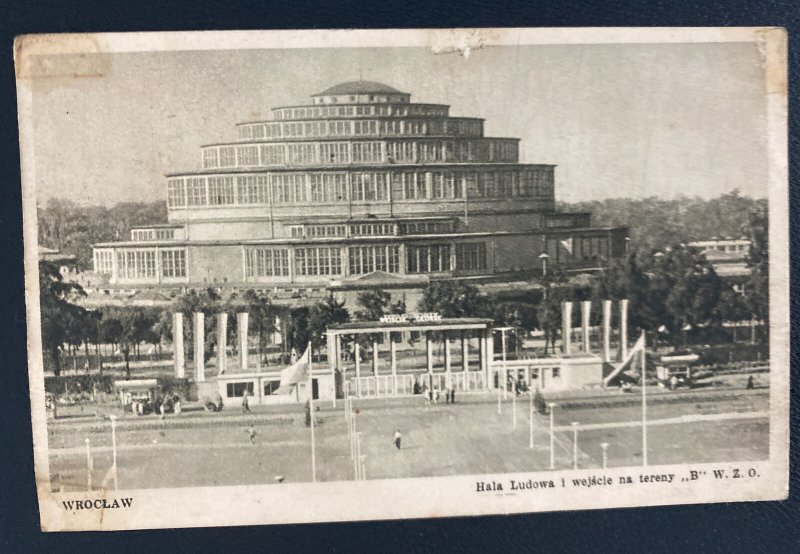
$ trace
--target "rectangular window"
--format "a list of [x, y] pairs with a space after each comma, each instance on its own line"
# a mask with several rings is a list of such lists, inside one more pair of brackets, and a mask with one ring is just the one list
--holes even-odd
[[316, 144], [289, 144], [287, 153], [288, 155], [288, 163], [298, 165], [305, 165], [317, 163], [316, 156]]
[[162, 277], [169, 278], [181, 278], [186, 277], [186, 254], [184, 249], [176, 249], [174, 250], [161, 250], [161, 271]]
[[182, 207], [186, 205], [186, 198], [183, 179], [168, 179], [167, 183], [168, 185], [167, 189], [168, 195], [168, 207], [172, 208], [177, 207]]
[[95, 250], [94, 255], [94, 272], [97, 273], [109, 275], [113, 273], [113, 250]]
[[247, 391], [248, 395], [252, 396], [254, 391], [254, 384], [251, 380], [250, 382], [239, 382], [227, 383], [226, 388], [226, 393], [228, 398], [240, 398], [244, 396], [244, 392]]
[[349, 163], [350, 159], [348, 145], [346, 142], [336, 142], [332, 143], [320, 143], [320, 149], [321, 163], [327, 163], [338, 164]]
[[259, 154], [257, 146], [243, 146], [238, 148], [237, 146], [238, 166], [259, 166]]
[[156, 251], [152, 248], [147, 250], [122, 250], [117, 252], [117, 274], [120, 279], [141, 280], [156, 279]]
[[352, 144], [352, 158], [353, 162], [375, 162], [382, 161], [381, 142], [356, 142]]
[[275, 204], [283, 204], [305, 202], [307, 199], [305, 174], [299, 174], [290, 173], [286, 174], [271, 174], [272, 199]]
[[302, 276], [314, 276], [339, 275], [342, 273], [341, 260], [341, 250], [337, 247], [318, 247], [314, 248], [299, 248], [295, 250], [295, 264], [296, 274]]
[[312, 202], [319, 203], [343, 202], [346, 198], [346, 185], [347, 175], [343, 173], [323, 173], [321, 174], [311, 174], [310, 178], [311, 196]]
[[407, 273], [423, 273], [447, 271], [451, 270], [450, 261], [450, 246], [446, 244], [432, 245], [408, 245], [406, 248], [407, 256]]
[[392, 273], [399, 273], [399, 252], [397, 245], [380, 245], [378, 246], [357, 246], [348, 248], [349, 260], [349, 271], [351, 275], [367, 274], [376, 271], [382, 271]]
[[187, 205], [192, 206], [207, 205], [206, 188], [206, 180], [202, 177], [192, 177], [186, 179], [186, 191]]
[[219, 167], [234, 167], [236, 164], [236, 148], [232, 146], [228, 147], [219, 147]]
[[456, 245], [456, 269], [461, 270], [483, 270], [487, 269], [487, 252], [486, 243], [482, 242], [464, 243]]
[[343, 237], [347, 235], [347, 227], [343, 225], [307, 225], [305, 228], [305, 236], [312, 238], [339, 237]]
[[203, 151], [203, 168], [208, 169], [213, 168], [217, 168], [219, 165], [219, 161], [218, 152], [217, 148], [205, 148]]
[[386, 173], [353, 173], [351, 177], [350, 194], [350, 198], [355, 201], [382, 201], [388, 199], [387, 181], [387, 177]]
[[209, 203], [212, 205], [227, 205], [234, 204], [234, 181], [232, 176], [226, 176], [224, 177], [208, 177], [209, 199]]
[[236, 176], [237, 194], [237, 199], [239, 204], [268, 204], [267, 176], [263, 175]]
[[260, 145], [261, 163], [263, 165], [284, 165], [285, 161], [284, 145]]
[[277, 249], [261, 247], [247, 247], [245, 251], [245, 273], [247, 278], [276, 277], [289, 277], [289, 253], [288, 249]]

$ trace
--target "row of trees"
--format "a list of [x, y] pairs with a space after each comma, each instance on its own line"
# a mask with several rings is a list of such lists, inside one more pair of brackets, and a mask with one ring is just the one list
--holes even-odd
[[[656, 250], [663, 250], [673, 242], [684, 243], [694, 240], [708, 239], [713, 236], [742, 236], [742, 214], [766, 208], [766, 200], [746, 197], [735, 191], [707, 200], [696, 197], [680, 197], [670, 200], [655, 198], [636, 199], [624, 198], [559, 204], [558, 208], [567, 211], [587, 211], [592, 213], [594, 224], [602, 226], [627, 226], [630, 230], [632, 248], [640, 257]], [[39, 232], [39, 244], [77, 256], [79, 269], [91, 269], [91, 244], [128, 238], [131, 226], [166, 223], [166, 206], [164, 201], [145, 203], [121, 203], [112, 207], [98, 206], [80, 206], [68, 199], [54, 199], [38, 210]]]
[[[554, 345], [561, 326], [561, 303], [566, 300], [578, 301], [628, 298], [630, 302], [630, 324], [635, 328], [659, 332], [665, 341], [676, 343], [686, 327], [719, 328], [723, 321], [768, 320], [769, 253], [768, 248], [768, 217], [766, 203], [755, 202], [748, 211], [747, 220], [732, 234], [748, 236], [752, 242], [748, 262], [751, 273], [744, 283], [746, 294], [741, 296], [720, 279], [712, 266], [700, 253], [684, 244], [674, 244], [657, 251], [633, 250], [628, 257], [586, 282], [578, 284], [559, 268], [552, 268], [542, 280], [541, 290], [515, 295], [483, 295], [475, 286], [459, 281], [435, 281], [425, 288], [416, 310], [439, 312], [445, 317], [488, 317], [498, 324], [528, 330], [541, 329], [545, 333], [546, 347]], [[185, 294], [177, 299], [171, 310], [116, 308], [90, 312], [74, 302], [85, 293], [77, 284], [65, 282], [54, 264], [40, 262], [40, 291], [43, 347], [47, 363], [57, 375], [61, 370], [61, 354], [65, 351], [74, 357], [81, 347], [88, 359], [91, 347], [101, 361], [101, 345], [111, 345], [127, 361], [144, 343], [158, 348], [162, 342], [172, 342], [172, 313], [179, 310], [189, 321], [193, 312], [205, 312], [206, 356], [211, 356], [216, 343], [216, 314], [226, 312], [233, 323], [237, 312], [244, 310], [250, 313], [251, 330], [257, 336], [260, 359], [265, 363], [270, 338], [276, 331], [276, 320], [281, 320], [285, 355], [291, 348], [301, 352], [310, 341], [316, 350], [324, 346], [326, 329], [331, 325], [351, 320], [375, 320], [388, 313], [406, 312], [404, 301], [394, 301], [386, 291], [374, 290], [360, 293], [354, 313], [332, 295], [312, 307], [273, 305], [267, 293], [250, 290], [224, 299], [213, 289]], [[191, 324], [185, 327], [189, 356], [193, 345]], [[230, 345], [235, 346], [235, 324], [228, 327]], [[743, 201], [734, 194], [725, 201], [737, 205]], [[593, 324], [599, 323], [599, 309], [593, 312]], [[363, 336], [365, 346], [376, 337]]]

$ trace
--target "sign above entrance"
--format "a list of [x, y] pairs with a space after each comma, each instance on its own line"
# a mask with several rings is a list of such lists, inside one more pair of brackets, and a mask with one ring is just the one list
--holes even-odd
[[429, 312], [427, 313], [394, 314], [389, 314], [381, 317], [379, 321], [382, 323], [397, 323], [416, 322], [435, 321], [439, 321], [442, 319], [441, 314], [437, 313]]

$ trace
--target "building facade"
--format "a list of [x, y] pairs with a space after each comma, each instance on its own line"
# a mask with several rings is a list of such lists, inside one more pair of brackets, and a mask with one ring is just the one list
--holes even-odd
[[541, 270], [540, 254], [548, 254], [548, 263], [569, 269], [601, 268], [625, 253], [626, 228], [592, 228], [588, 213], [562, 213], [555, 211], [554, 166], [519, 162], [519, 138], [484, 137], [482, 118], [450, 116], [448, 105], [411, 103], [411, 95], [379, 83], [360, 81], [335, 85], [299, 105], [273, 108], [271, 119], [238, 123], [236, 140], [201, 146], [200, 168], [166, 175], [168, 224], [132, 229], [130, 241], [94, 244], [94, 268], [112, 288], [217, 286], [259, 288], [347, 286], [369, 275], [416, 283], [438, 278], [481, 277]]

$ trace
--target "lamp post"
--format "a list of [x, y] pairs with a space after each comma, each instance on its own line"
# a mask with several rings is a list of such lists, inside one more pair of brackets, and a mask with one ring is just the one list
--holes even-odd
[[503, 369], [503, 381], [502, 385], [503, 393], [503, 399], [507, 398], [507, 382], [508, 378], [507, 363], [507, 349], [506, 332], [512, 329], [511, 327], [501, 327], [494, 330], [501, 332], [502, 353]]
[[554, 468], [554, 411], [558, 404], [550, 402], [548, 405], [550, 409], [550, 469], [553, 470]]
[[571, 424], [573, 431], [573, 469], [578, 470], [578, 455], [577, 444], [578, 428], [579, 422], [572, 422]]
[[90, 448], [90, 440], [87, 436], [85, 439], [86, 448], [87, 464], [87, 491], [92, 491], [92, 462]]
[[118, 490], [117, 452], [116, 439], [116, 420], [117, 416], [113, 414], [109, 416], [111, 421], [112, 439], [112, 462], [113, 472], [114, 486], [115, 490]]
[[533, 432], [534, 424], [533, 425], [534, 418], [534, 412], [532, 406], [529, 410], [529, 448], [532, 449], [534, 448], [534, 430]]
[[545, 277], [547, 272], [547, 262], [549, 258], [549, 255], [545, 253], [541, 253], [538, 257], [541, 261], [542, 269], [542, 277]]

